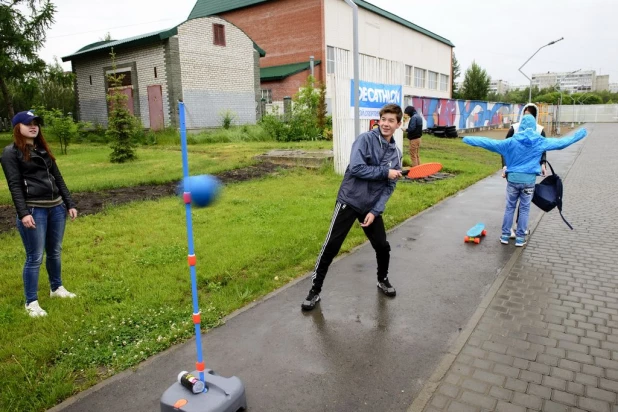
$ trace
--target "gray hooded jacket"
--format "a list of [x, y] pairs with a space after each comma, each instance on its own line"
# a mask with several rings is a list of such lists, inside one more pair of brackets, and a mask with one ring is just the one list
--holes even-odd
[[362, 134], [357, 138], [352, 147], [350, 163], [347, 168], [336, 199], [341, 203], [348, 205], [361, 214], [371, 213], [378, 217], [383, 213], [386, 203], [396, 187], [396, 180], [388, 179], [389, 169], [401, 170], [402, 153], [396, 145], [394, 138], [388, 143], [382, 136], [378, 128]]

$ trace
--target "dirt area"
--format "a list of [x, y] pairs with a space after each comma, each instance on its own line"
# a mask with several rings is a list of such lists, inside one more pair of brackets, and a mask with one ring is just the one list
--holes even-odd
[[[96, 192], [73, 193], [72, 195], [80, 215], [88, 215], [98, 213], [107, 205], [120, 205], [134, 201], [151, 200], [174, 195], [179, 181], [174, 181], [160, 185], [145, 185], [113, 189]], [[260, 163], [254, 166], [227, 171], [215, 175], [224, 184], [246, 181], [275, 173], [286, 166], [269, 163]], [[14, 229], [16, 225], [16, 215], [14, 206], [0, 205], [0, 233]]]

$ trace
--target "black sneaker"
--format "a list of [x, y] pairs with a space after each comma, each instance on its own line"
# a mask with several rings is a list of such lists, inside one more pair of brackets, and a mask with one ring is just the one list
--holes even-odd
[[392, 297], [396, 296], [396, 292], [395, 288], [391, 285], [388, 279], [386, 279], [381, 282], [378, 282], [377, 285], [378, 289], [383, 292], [386, 296]]
[[316, 305], [320, 300], [320, 298], [319, 293], [318, 293], [313, 290], [311, 290], [301, 306], [302, 310], [309, 311], [314, 309]]

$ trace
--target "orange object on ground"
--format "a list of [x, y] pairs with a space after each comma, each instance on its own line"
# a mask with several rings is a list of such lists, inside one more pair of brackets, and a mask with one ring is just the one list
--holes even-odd
[[423, 178], [429, 176], [438, 172], [442, 169], [442, 164], [438, 163], [426, 163], [410, 168], [406, 176], [409, 178], [414, 179]]

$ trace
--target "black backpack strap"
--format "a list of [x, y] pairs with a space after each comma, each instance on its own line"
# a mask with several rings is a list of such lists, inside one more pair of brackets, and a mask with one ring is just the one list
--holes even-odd
[[552, 173], [553, 174], [555, 175], [554, 169], [553, 168], [549, 162], [548, 161], [544, 162], [549, 166]]
[[[561, 180], [558, 176], [558, 179], [559, 189], [560, 195], [557, 202], [557, 208], [559, 211], [561, 218], [570, 229], [573, 230], [573, 228], [571, 224], [565, 219], [562, 213], [562, 201], [563, 185]], [[549, 162], [546, 162], [549, 166], [553, 174], [555, 175], [553, 168]]]
[[562, 214], [561, 208], [560, 207], [559, 212], [561, 217], [567, 226], [572, 230], [573, 230], [573, 228], [571, 224], [566, 220]]

